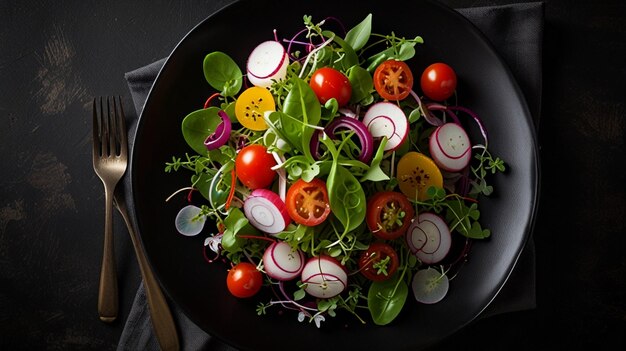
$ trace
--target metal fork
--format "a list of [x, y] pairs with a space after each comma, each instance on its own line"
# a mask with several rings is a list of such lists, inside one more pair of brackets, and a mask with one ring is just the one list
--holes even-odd
[[100, 319], [105, 322], [112, 322], [117, 318], [118, 310], [118, 290], [115, 264], [113, 232], [113, 198], [115, 187], [126, 171], [128, 160], [127, 134], [124, 115], [120, 97], [106, 97], [106, 107], [104, 99], [101, 97], [93, 100], [93, 168], [104, 184], [105, 194], [105, 223], [103, 256], [100, 277], [98, 304], [98, 310]]

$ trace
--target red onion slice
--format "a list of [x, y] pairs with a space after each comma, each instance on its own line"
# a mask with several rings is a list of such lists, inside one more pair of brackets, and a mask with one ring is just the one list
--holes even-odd
[[216, 130], [205, 139], [204, 144], [209, 151], [216, 149], [224, 145], [228, 140], [230, 136], [232, 128], [232, 124], [229, 117], [224, 110], [219, 110], [218, 114], [222, 121], [216, 128]]
[[286, 208], [285, 204], [276, 193], [266, 189], [255, 189], [245, 201], [243, 207], [246, 217], [254, 227], [264, 232], [271, 234], [276, 234], [282, 232], [290, 222], [290, 218]]
[[[371, 161], [374, 147], [373, 136], [363, 122], [353, 118], [341, 116], [335, 119], [326, 127], [324, 131], [330, 138], [334, 138], [334, 134], [339, 130], [343, 128], [353, 131], [358, 138], [361, 145], [361, 151], [357, 159], [367, 164]], [[315, 134], [312, 140], [319, 144], [319, 134]], [[317, 147], [314, 151], [313, 155], [317, 155]]]

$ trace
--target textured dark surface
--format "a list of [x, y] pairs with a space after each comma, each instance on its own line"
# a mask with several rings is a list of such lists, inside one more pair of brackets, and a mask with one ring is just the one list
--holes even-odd
[[[0, 150], [2, 157], [0, 197], [0, 349], [115, 349], [140, 278], [128, 236], [116, 236], [121, 305], [119, 321], [107, 326], [98, 320], [96, 308], [104, 216], [102, 185], [91, 169], [91, 98], [98, 95], [119, 94], [126, 98], [126, 112], [133, 111], [123, 73], [166, 56], [189, 29], [228, 1], [206, 3], [202, 1], [72, 2], [3, 1], [0, 5]], [[626, 268], [624, 215], [626, 211], [624, 163], [624, 130], [626, 122], [626, 5], [618, 0], [597, 2], [585, 1], [547, 0], [545, 10], [542, 113], [539, 131], [542, 174], [541, 203], [534, 234], [537, 256], [537, 309], [478, 320], [439, 345], [435, 349], [572, 348], [624, 349], [626, 325]], [[516, 1], [449, 1], [444, 2], [455, 7], [494, 5]], [[114, 225], [124, 226], [118, 215]]]

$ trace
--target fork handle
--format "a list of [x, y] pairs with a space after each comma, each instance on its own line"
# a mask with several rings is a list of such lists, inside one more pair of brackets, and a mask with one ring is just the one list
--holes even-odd
[[138, 263], [143, 280], [148, 304], [150, 311], [152, 326], [162, 351], [175, 351], [179, 350], [179, 340], [174, 321], [168, 305], [158, 282], [155, 277], [143, 250], [140, 241], [138, 234], [134, 230], [125, 207], [118, 207], [127, 226], [136, 255]]
[[105, 219], [104, 244], [102, 261], [99, 286], [98, 309], [100, 320], [108, 323], [112, 322], [117, 318], [118, 312], [118, 289], [114, 249], [113, 224], [113, 194], [111, 189], [107, 188], [105, 191]]

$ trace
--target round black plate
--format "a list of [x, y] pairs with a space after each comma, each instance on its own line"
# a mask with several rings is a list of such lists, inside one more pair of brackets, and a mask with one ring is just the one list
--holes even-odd
[[[168, 58], [151, 91], [140, 119], [131, 164], [132, 183], [138, 227], [150, 261], [166, 292], [191, 319], [207, 332], [241, 349], [268, 349], [290, 347], [306, 350], [322, 347], [333, 349], [353, 349], [357, 346], [393, 350], [421, 348], [444, 338], [473, 320], [493, 299], [507, 279], [531, 231], [537, 202], [538, 180], [537, 146], [530, 115], [517, 85], [509, 71], [480, 32], [459, 14], [437, 3], [426, 1], [405, 2], [400, 6], [391, 6], [385, 1], [306, 1], [264, 0], [238, 2], [214, 14], [190, 31]], [[369, 13], [373, 13], [373, 31], [377, 33], [395, 33], [404, 37], [423, 36], [425, 43], [417, 47], [417, 55], [410, 63], [416, 73], [433, 61], [443, 61], [455, 67], [460, 81], [458, 91], [462, 103], [481, 116], [489, 132], [491, 152], [507, 161], [508, 173], [494, 177], [495, 192], [491, 198], [481, 199], [482, 225], [492, 229], [492, 238], [474, 244], [468, 263], [452, 282], [448, 296], [440, 303], [427, 306], [414, 303], [411, 295], [401, 315], [389, 326], [362, 325], [351, 316], [329, 318], [319, 330], [313, 324], [297, 322], [297, 312], [287, 311], [279, 316], [274, 308], [265, 316], [258, 316], [255, 310], [256, 300], [238, 300], [230, 295], [225, 286], [226, 269], [221, 264], [207, 265], [202, 256], [203, 237], [188, 238], [178, 235], [173, 226], [175, 215], [185, 201], [182, 195], [166, 204], [164, 200], [176, 189], [189, 185], [189, 174], [182, 171], [172, 174], [164, 173], [165, 162], [191, 151], [186, 145], [180, 131], [181, 120], [189, 113], [199, 108], [212, 91], [203, 77], [202, 64], [205, 54], [218, 50], [228, 53], [243, 69], [249, 50], [262, 41], [272, 39], [274, 28], [280, 37], [289, 37], [302, 27], [302, 16], [308, 14], [318, 21], [329, 16], [340, 18], [349, 29]]]

